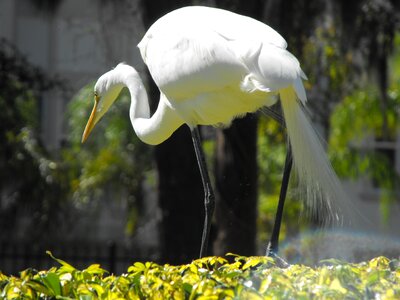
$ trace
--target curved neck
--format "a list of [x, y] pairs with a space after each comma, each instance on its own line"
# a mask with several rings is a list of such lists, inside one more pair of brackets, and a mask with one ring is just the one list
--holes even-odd
[[136, 71], [135, 71], [127, 76], [123, 76], [124, 80], [123, 84], [126, 85], [130, 92], [131, 96], [130, 117], [133, 128], [139, 139], [148, 144], [155, 145], [160, 144], [171, 136], [174, 131], [184, 123], [178, 114], [173, 109], [168, 106], [168, 101], [162, 93], [161, 95], [158, 108], [150, 119], [150, 111], [147, 93], [142, 81]]
[[143, 84], [143, 83], [138, 74], [135, 74], [131, 77], [127, 77], [128, 80], [125, 84], [128, 89], [129, 89], [131, 97], [130, 117], [132, 124], [135, 119], [139, 118], [143, 118], [147, 119], [150, 118], [150, 111], [148, 98], [147, 93]]

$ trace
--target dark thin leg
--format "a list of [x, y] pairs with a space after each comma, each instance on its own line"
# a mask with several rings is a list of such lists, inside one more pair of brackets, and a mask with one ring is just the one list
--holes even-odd
[[267, 247], [266, 254], [267, 256], [276, 255], [278, 251], [279, 245], [279, 237], [285, 200], [291, 171], [293, 159], [292, 158], [290, 143], [288, 143], [284, 171], [281, 188], [279, 198], [278, 206], [276, 214], [275, 221], [270, 241]]
[[272, 118], [276, 121], [283, 127], [285, 127], [285, 123], [282, 115], [271, 108], [266, 106], [267, 107], [263, 107], [261, 111], [266, 115]]
[[[285, 200], [293, 161], [291, 152], [290, 141], [288, 141], [286, 157], [283, 177], [281, 187], [279, 198], [278, 207], [276, 213], [274, 225], [270, 240], [267, 247], [266, 252], [266, 256], [273, 256], [277, 258], [281, 261], [283, 265], [287, 265], [287, 263], [279, 257], [277, 255], [278, 250], [279, 246], [279, 237], [280, 231]], [[265, 114], [271, 117], [276, 121], [283, 127], [286, 127], [283, 116], [271, 108], [269, 107], [264, 107], [262, 111]]]
[[201, 175], [204, 189], [205, 197], [204, 203], [205, 207], [205, 218], [203, 230], [202, 237], [200, 252], [200, 258], [204, 256], [206, 253], [208, 245], [211, 222], [214, 210], [215, 204], [215, 199], [214, 194], [208, 172], [204, 154], [198, 129], [197, 126], [191, 130], [192, 138], [193, 143]]

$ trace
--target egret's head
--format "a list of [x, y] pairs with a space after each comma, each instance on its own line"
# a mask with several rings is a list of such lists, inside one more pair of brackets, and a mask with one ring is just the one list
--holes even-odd
[[85, 142], [89, 135], [92, 130], [98, 122], [108, 110], [118, 96], [123, 87], [121, 80], [121, 75], [117, 67], [101, 76], [96, 83], [94, 89], [94, 106], [84, 131], [82, 138], [82, 143]]

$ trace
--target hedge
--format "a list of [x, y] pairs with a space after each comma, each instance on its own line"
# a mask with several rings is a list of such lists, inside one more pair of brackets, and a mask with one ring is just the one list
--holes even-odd
[[79, 270], [62, 260], [55, 258], [49, 253], [60, 266], [40, 271], [29, 269], [20, 272], [19, 276], [8, 276], [0, 272], [0, 299], [79, 299], [83, 300], [94, 299], [400, 299], [400, 261], [396, 259], [391, 260], [385, 257], [378, 257], [366, 262], [356, 263], [348, 263], [332, 259], [323, 261], [314, 267], [297, 264], [284, 266], [271, 257], [247, 257], [227, 254], [226, 258], [218, 257], [208, 257], [195, 260], [190, 264], [175, 266], [167, 264], [161, 265], [151, 262], [136, 262], [128, 268], [126, 273], [118, 276], [110, 273], [95, 264], [83, 270]]

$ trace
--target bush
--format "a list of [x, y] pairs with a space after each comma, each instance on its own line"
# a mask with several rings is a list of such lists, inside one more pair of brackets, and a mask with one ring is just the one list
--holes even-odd
[[180, 266], [160, 265], [150, 262], [143, 263], [137, 262], [128, 268], [127, 273], [117, 276], [110, 274], [98, 265], [92, 265], [83, 270], [78, 270], [66, 262], [52, 257], [62, 266], [43, 271], [28, 269], [21, 272], [19, 277], [7, 276], [0, 273], [0, 299], [164, 299], [308, 299], [312, 298], [323, 299], [400, 299], [400, 261], [379, 257], [366, 262], [355, 264], [332, 260], [322, 261], [318, 266], [290, 265], [286, 267], [279, 267], [276, 261], [269, 257], [245, 257], [228, 254], [227, 258], [215, 257], [208, 257], [196, 260], [189, 264]]

